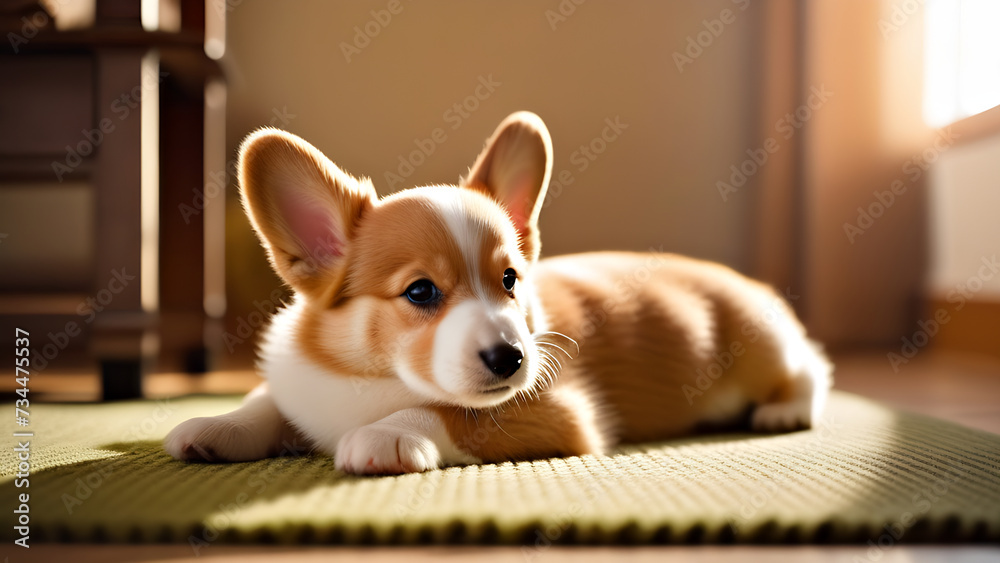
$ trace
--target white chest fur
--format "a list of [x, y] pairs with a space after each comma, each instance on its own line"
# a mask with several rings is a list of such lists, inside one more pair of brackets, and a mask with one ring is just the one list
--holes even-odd
[[420, 406], [426, 403], [408, 389], [401, 380], [394, 378], [373, 378], [345, 376], [331, 372], [306, 358], [292, 336], [302, 309], [300, 303], [288, 306], [275, 315], [262, 341], [258, 369], [261, 375], [268, 380], [270, 393], [282, 415], [311, 440], [319, 450], [332, 455], [341, 437], [350, 430], [374, 422], [402, 409]]

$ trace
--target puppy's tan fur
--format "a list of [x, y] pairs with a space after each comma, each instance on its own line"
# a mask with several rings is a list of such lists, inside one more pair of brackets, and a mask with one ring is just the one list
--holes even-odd
[[[748, 424], [756, 430], [788, 430], [810, 426], [821, 412], [830, 382], [830, 365], [807, 336], [787, 304], [767, 287], [719, 265], [663, 253], [606, 252], [542, 259], [538, 220], [551, 171], [552, 149], [547, 130], [538, 117], [521, 111], [502, 122], [460, 186], [415, 188], [379, 200], [370, 181], [345, 174], [310, 144], [288, 133], [267, 128], [250, 135], [241, 149], [241, 186], [245, 207], [276, 271], [296, 292], [295, 302], [277, 316], [263, 341], [260, 370], [268, 380], [241, 409], [223, 417], [194, 419], [172, 431], [165, 448], [178, 459], [238, 460], [274, 455], [274, 440], [293, 428], [321, 450], [336, 456], [339, 468], [356, 473], [391, 473], [423, 470], [451, 463], [490, 462], [601, 453], [617, 443], [655, 440], [689, 434], [702, 426]], [[523, 361], [511, 376], [492, 373], [482, 351], [501, 344], [523, 351]], [[415, 303], [405, 296], [417, 280], [430, 280], [439, 293], [434, 304]], [[508, 271], [516, 271], [516, 284], [509, 290], [501, 283]]]

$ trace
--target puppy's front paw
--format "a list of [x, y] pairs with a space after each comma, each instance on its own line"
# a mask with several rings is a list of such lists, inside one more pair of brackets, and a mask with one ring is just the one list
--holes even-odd
[[812, 424], [812, 411], [810, 402], [801, 400], [788, 402], [763, 404], [756, 407], [752, 415], [751, 426], [754, 431], [763, 432], [784, 432], [810, 428]]
[[344, 435], [339, 442], [335, 458], [335, 464], [337, 468], [349, 473], [362, 474], [396, 474], [425, 471], [439, 467], [441, 463], [441, 458], [438, 448], [431, 439], [418, 432], [397, 427], [393, 425], [374, 423], [352, 430]]
[[266, 446], [259, 435], [255, 435], [249, 428], [237, 422], [219, 417], [200, 417], [188, 420], [174, 428], [164, 440], [164, 448], [168, 454], [179, 460], [217, 462], [249, 461], [267, 457]]

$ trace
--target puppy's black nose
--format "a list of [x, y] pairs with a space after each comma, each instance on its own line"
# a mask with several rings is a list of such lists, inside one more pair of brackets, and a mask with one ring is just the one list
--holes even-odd
[[480, 351], [479, 355], [486, 366], [495, 374], [501, 378], [507, 379], [514, 374], [521, 366], [523, 355], [520, 349], [507, 343], [501, 343], [491, 348]]

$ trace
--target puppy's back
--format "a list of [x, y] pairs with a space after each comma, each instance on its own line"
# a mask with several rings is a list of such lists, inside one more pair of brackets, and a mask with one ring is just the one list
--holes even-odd
[[823, 376], [803, 372], [800, 355], [818, 355], [787, 303], [770, 288], [721, 265], [670, 254], [602, 252], [554, 258], [540, 261], [535, 274], [550, 329], [566, 334], [580, 343], [579, 357], [565, 363], [560, 379], [581, 381], [592, 389], [617, 438], [628, 443], [688, 434], [702, 425], [723, 426], [745, 420], [752, 406], [790, 399], [795, 392], [797, 378]]

